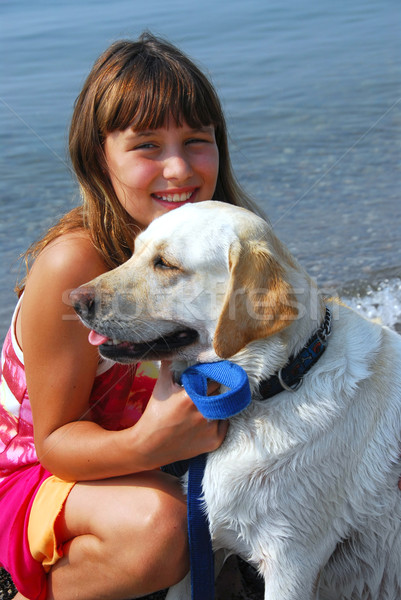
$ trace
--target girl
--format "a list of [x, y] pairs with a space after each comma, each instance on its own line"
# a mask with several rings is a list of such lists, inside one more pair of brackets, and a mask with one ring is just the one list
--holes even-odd
[[32, 265], [19, 290], [20, 298], [3, 348], [0, 408], [0, 564], [10, 572], [19, 591], [18, 599], [120, 599], [141, 596], [174, 584], [184, 576], [188, 568], [185, 500], [177, 480], [159, 470], [161, 465], [217, 449], [226, 435], [227, 423], [205, 421], [182, 388], [173, 383], [167, 364], [162, 364], [157, 382], [146, 374], [144, 364], [135, 368], [102, 362], [68, 303], [69, 291], [129, 259], [136, 235], [159, 215], [187, 203], [213, 198], [254, 209], [235, 181], [230, 167], [225, 120], [215, 90], [195, 65], [175, 47], [146, 33], [137, 42], [121, 41], [113, 44], [96, 62], [76, 102], [70, 130], [70, 155], [82, 191], [83, 204], [66, 215], [26, 254]]

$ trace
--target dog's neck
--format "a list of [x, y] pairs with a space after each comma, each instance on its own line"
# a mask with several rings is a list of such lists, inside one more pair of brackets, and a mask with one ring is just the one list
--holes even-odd
[[278, 333], [268, 338], [253, 341], [229, 360], [241, 366], [247, 372], [252, 392], [258, 389], [260, 382], [276, 374], [287, 364], [291, 357], [296, 356], [312, 336], [321, 326], [324, 321], [326, 308], [323, 300], [319, 298], [315, 310], [304, 309], [304, 313], [295, 321]]
[[[307, 311], [294, 322], [278, 333], [272, 336], [251, 342], [228, 360], [241, 366], [247, 373], [252, 393], [259, 389], [260, 382], [274, 375], [287, 364], [291, 356], [296, 355], [305, 345], [313, 333], [318, 330], [325, 318], [325, 304], [320, 298], [315, 311], [315, 317], [312, 310]], [[174, 361], [172, 365], [175, 380], [179, 381], [182, 372], [197, 361]], [[213, 360], [221, 360], [217, 355]]]

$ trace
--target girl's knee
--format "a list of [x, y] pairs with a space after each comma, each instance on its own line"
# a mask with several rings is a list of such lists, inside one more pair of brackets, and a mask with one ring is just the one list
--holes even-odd
[[138, 524], [138, 513], [132, 522], [126, 524], [123, 540], [118, 541], [119, 546], [120, 568], [123, 568], [127, 577], [131, 576], [138, 584], [140, 589], [145, 590], [149, 593], [169, 587], [182, 579], [189, 570], [189, 558], [185, 503], [170, 495], [158, 490], [151, 490], [148, 495], [146, 506]]
[[[119, 481], [112, 481], [101, 484], [81, 485], [67, 507], [67, 520], [71, 523], [71, 512], [79, 513], [79, 525], [70, 530], [70, 538], [87, 533], [94, 536], [100, 542], [99, 547], [84, 548], [80, 546], [81, 551], [94, 553], [93, 562], [102, 564], [107, 567], [108, 572], [117, 574], [121, 581], [138, 582], [139, 587], [135, 589], [155, 591], [172, 585], [184, 577], [189, 568], [187, 529], [187, 517], [186, 500], [177, 481], [163, 474], [148, 473], [131, 478], [123, 478]], [[82, 506], [91, 507], [91, 511], [86, 510], [82, 516]]]
[[183, 501], [164, 493], [157, 493], [155, 498], [151, 505], [147, 518], [147, 534], [150, 548], [156, 544], [160, 548], [158, 553], [165, 561], [167, 556], [175, 555], [180, 556], [185, 560], [188, 554], [187, 515], [186, 503]]
[[189, 570], [189, 556], [187, 526], [187, 511], [185, 498], [181, 496], [176, 497], [167, 493], [157, 491], [147, 519], [147, 531], [145, 547], [147, 556], [144, 562], [144, 568], [149, 571], [150, 577], [157, 571], [165, 580], [165, 587], [172, 585], [182, 579]]

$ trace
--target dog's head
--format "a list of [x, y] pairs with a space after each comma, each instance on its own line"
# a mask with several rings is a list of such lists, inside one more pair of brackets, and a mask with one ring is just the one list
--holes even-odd
[[71, 297], [74, 307], [85, 324], [108, 338], [99, 348], [102, 355], [121, 362], [132, 362], [140, 360], [170, 358], [188, 361], [207, 361], [231, 357], [253, 341], [272, 336], [288, 328], [298, 316], [300, 305], [293, 286], [310, 287], [310, 281], [275, 235], [267, 223], [249, 211], [223, 203], [209, 201], [183, 207], [170, 212], [155, 220], [136, 240], [134, 255], [126, 263], [72, 292]]

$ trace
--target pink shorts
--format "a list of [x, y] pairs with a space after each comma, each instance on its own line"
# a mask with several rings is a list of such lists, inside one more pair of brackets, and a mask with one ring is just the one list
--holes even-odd
[[24, 467], [9, 475], [0, 484], [0, 564], [11, 576], [18, 591], [31, 600], [45, 600], [47, 592], [47, 583], [46, 572], [62, 555], [62, 549], [57, 537], [57, 519], [74, 484], [61, 481], [56, 478], [39, 464]]

